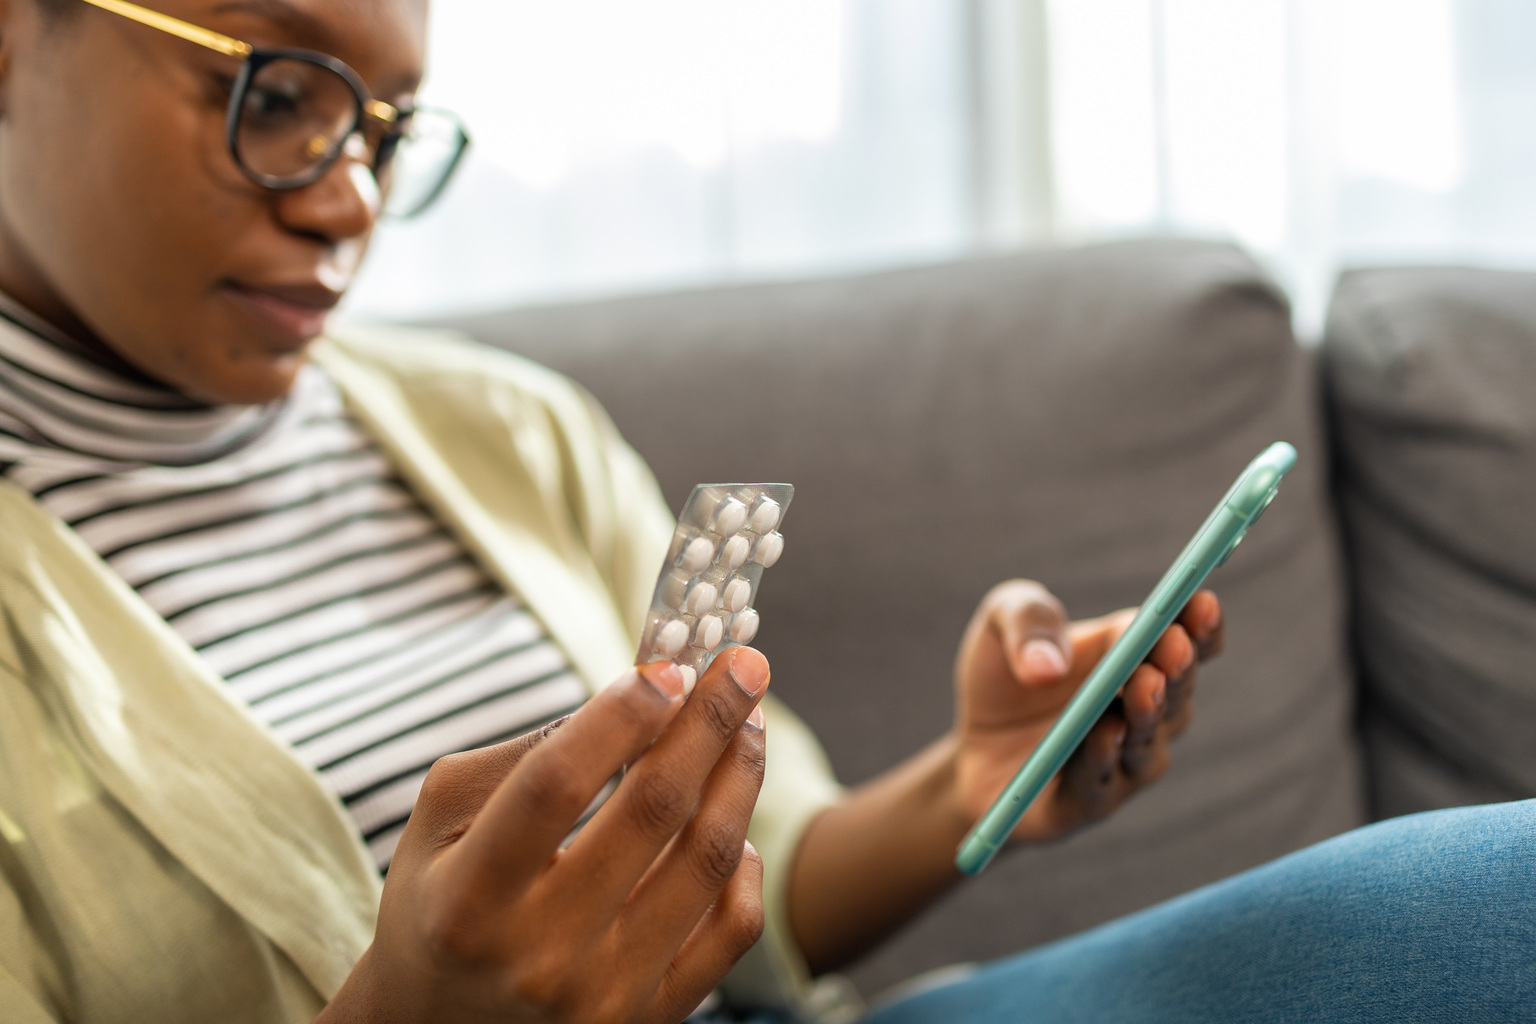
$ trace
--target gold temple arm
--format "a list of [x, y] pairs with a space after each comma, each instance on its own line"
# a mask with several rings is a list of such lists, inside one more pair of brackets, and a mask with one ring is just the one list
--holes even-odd
[[230, 56], [239, 57], [249, 56], [253, 49], [250, 44], [123, 0], [84, 0], [90, 4], [148, 26], [153, 27]]
[[[124, 0], [84, 0], [89, 4], [233, 57], [249, 57], [255, 48], [250, 44]], [[384, 101], [374, 99], [366, 102], [363, 108], [367, 114], [384, 123], [393, 123], [400, 118], [400, 110]]]

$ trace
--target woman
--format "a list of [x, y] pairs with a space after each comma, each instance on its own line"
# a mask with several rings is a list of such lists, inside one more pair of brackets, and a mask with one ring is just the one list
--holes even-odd
[[[737, 1007], [795, 1007], [811, 976], [845, 963], [956, 882], [953, 849], [1126, 621], [1124, 614], [1074, 624], [1039, 586], [1013, 580], [984, 597], [959, 645], [955, 727], [914, 759], [850, 793], [838, 789], [806, 728], [770, 699], [767, 660], [745, 647], [720, 658], [684, 703], [680, 676], [665, 664], [629, 669], [636, 628], [672, 525], [647, 471], [585, 395], [552, 373], [440, 334], [321, 332], [361, 256], [382, 204], [419, 208], [441, 188], [461, 149], [452, 121], [410, 103], [423, 69], [423, 0], [160, 0], [154, 12], [115, 0], [4, 0], [0, 20], [0, 537], [0, 1007], [6, 1021], [680, 1020], [720, 985]], [[1023, 1002], [1041, 1019], [1274, 1019], [1331, 1006], [1341, 1020], [1384, 991], [1417, 1012], [1449, 1006], [1451, 988], [1409, 968], [1414, 961], [1474, 965], [1491, 978], [1486, 1020], [1529, 995], [1531, 804], [1447, 814], [1367, 831], [872, 1014], [871, 1021], [1012, 1019]], [[1041, 842], [1102, 816], [1166, 769], [1169, 742], [1187, 723], [1196, 662], [1220, 648], [1220, 608], [1198, 594], [1012, 838]], [[1383, 928], [1409, 958], [1382, 956]], [[1391, 872], [1363, 870], [1391, 853]]]

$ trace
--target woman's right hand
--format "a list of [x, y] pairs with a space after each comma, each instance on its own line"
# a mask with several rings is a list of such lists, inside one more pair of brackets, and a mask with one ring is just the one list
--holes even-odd
[[[375, 940], [317, 1023], [373, 1022], [677, 1022], [690, 1012], [762, 933], [761, 862], [744, 839], [764, 770], [764, 735], [758, 703], [768, 684], [769, 664], [756, 650], [738, 647], [718, 657], [685, 704], [676, 667], [661, 662], [624, 675], [563, 722], [498, 746], [442, 758], [429, 773], [387, 876]], [[621, 784], [566, 850], [559, 845], [605, 783], [625, 764], [631, 765]]]

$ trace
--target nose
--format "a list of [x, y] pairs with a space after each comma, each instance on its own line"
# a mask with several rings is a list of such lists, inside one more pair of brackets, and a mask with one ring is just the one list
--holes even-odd
[[360, 135], [355, 134], [347, 140], [340, 156], [320, 178], [304, 187], [276, 194], [276, 211], [279, 222], [295, 232], [319, 237], [332, 244], [367, 236], [377, 221], [381, 203], [381, 192], [370, 167], [368, 149]]

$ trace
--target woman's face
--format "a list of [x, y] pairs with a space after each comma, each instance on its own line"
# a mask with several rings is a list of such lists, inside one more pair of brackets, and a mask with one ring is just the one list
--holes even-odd
[[[311, 342], [357, 267], [376, 220], [379, 195], [364, 165], [343, 158], [315, 183], [295, 191], [269, 192], [245, 179], [224, 146], [225, 104], [239, 61], [76, 0], [51, 0], [60, 11], [44, 11], [37, 0], [0, 0], [0, 288], [53, 324], [187, 394], [210, 402], [263, 403], [286, 394]], [[145, 6], [259, 46], [303, 47], [331, 54], [355, 68], [374, 97], [399, 105], [409, 100], [423, 73], [426, 0], [144, 0]]]

